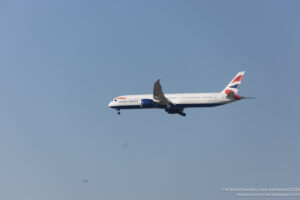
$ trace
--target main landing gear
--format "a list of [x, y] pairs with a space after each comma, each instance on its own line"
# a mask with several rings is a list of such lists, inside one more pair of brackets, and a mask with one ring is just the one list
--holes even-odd
[[179, 113], [178, 114], [185, 117], [186, 115], [186, 113], [181, 112]]
[[183, 112], [184, 108], [179, 108], [174, 106], [172, 107], [166, 107], [165, 110], [167, 113], [172, 114], [178, 114], [182, 116], [186, 116], [186, 113]]

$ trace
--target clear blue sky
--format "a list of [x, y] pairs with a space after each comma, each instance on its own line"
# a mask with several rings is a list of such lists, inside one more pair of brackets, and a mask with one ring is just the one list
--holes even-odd
[[[100, 200], [163, 200], [235, 199], [234, 194], [221, 192], [221, 187], [299, 187], [300, 169], [299, 103], [300, 97], [300, 63], [299, 54], [300, 50], [299, 1], [140, 1], [132, 1], [26, 0], [1, 0], [0, 5], [0, 110], [0, 199], [11, 200]], [[125, 111], [119, 116], [106, 106], [113, 97], [126, 94], [151, 93], [154, 81], [160, 77], [165, 92], [208, 92], [221, 91], [237, 72], [245, 69], [246, 74], [239, 92], [245, 96], [257, 96], [257, 100], [247, 100], [216, 108], [194, 109], [186, 110], [187, 117], [166, 114], [163, 110], [135, 110]], [[90, 179], [89, 183], [83, 183], [81, 179]]]

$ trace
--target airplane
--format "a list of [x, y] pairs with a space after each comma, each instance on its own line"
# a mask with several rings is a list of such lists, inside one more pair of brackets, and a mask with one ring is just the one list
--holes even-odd
[[239, 86], [241, 84], [245, 71], [241, 71], [236, 75], [230, 83], [226, 86], [224, 90], [218, 93], [188, 93], [166, 94], [163, 93], [162, 88], [160, 84], [160, 79], [157, 80], [154, 85], [153, 94], [137, 95], [125, 95], [114, 98], [108, 105], [109, 107], [117, 110], [117, 114], [120, 115], [120, 109], [146, 109], [155, 108], [164, 109], [167, 113], [172, 114], [178, 114], [182, 116], [186, 116], [186, 113], [184, 113], [184, 108], [207, 107], [213, 107], [222, 105], [234, 102], [243, 99], [252, 97], [245, 97], [237, 95]]

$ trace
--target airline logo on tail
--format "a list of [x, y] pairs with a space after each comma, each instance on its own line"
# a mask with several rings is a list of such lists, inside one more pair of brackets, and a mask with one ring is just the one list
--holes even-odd
[[242, 81], [243, 77], [245, 73], [245, 71], [241, 71], [243, 72], [239, 72], [234, 78], [226, 87], [222, 92], [226, 94], [228, 94], [230, 92], [234, 93], [236, 96], [238, 92], [238, 88]]

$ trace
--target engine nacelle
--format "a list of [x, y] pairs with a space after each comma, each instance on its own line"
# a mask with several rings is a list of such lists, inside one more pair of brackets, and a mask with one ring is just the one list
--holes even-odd
[[141, 102], [141, 107], [145, 108], [149, 108], [153, 107], [154, 103], [152, 99], [142, 99]]

